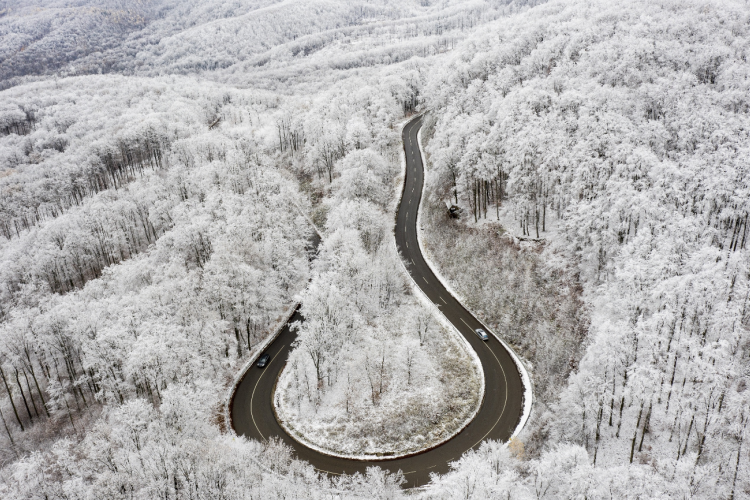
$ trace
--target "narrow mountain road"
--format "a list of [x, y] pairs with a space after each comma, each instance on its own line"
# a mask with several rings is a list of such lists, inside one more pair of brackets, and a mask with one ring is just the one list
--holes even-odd
[[400, 470], [404, 473], [409, 488], [429, 482], [431, 472], [446, 473], [449, 469], [449, 462], [457, 460], [466, 451], [477, 446], [485, 439], [509, 440], [523, 413], [524, 385], [516, 364], [507, 349], [491, 335], [488, 342], [480, 340], [473, 331], [484, 326], [451, 296], [435, 276], [423, 258], [417, 239], [417, 214], [421, 200], [424, 172], [416, 134], [423, 123], [421, 117], [416, 117], [403, 128], [403, 136], [407, 170], [403, 195], [397, 217], [395, 234], [397, 246], [412, 278], [425, 294], [466, 338], [478, 355], [484, 370], [486, 393], [480, 410], [473, 421], [453, 439], [431, 450], [406, 458], [375, 461], [359, 461], [331, 457], [305, 447], [289, 437], [276, 421], [272, 406], [274, 384], [287, 359], [290, 348], [297, 335], [289, 330], [290, 323], [304, 318], [296, 311], [279, 336], [266, 351], [272, 359], [264, 370], [254, 366], [247, 372], [235, 391], [230, 410], [231, 423], [237, 434], [260, 440], [276, 436], [293, 448], [298, 458], [310, 462], [316, 469], [332, 474], [363, 472], [369, 467], [378, 466], [393, 472]]

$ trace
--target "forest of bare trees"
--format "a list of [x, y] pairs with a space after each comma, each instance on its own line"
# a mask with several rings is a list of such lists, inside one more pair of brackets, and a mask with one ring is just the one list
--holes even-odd
[[[567, 268], [590, 316], [584, 352], [571, 350], [570, 367], [563, 362], [555, 372], [569, 377], [557, 396], [536, 409], [535, 422], [522, 437], [539, 453], [538, 438], [544, 437], [543, 453], [560, 443], [582, 447], [559, 452], [560, 461], [580, 455], [605, 481], [567, 486], [582, 495], [594, 495], [621, 470], [645, 476], [643, 490], [655, 497], [736, 498], [746, 495], [748, 466], [745, 446], [748, 317], [747, 187], [745, 81], [743, 76], [748, 45], [745, 7], [729, 2], [665, 2], [618, 5], [555, 2], [527, 13], [525, 23], [500, 22], [500, 36], [479, 35], [454, 55], [449, 69], [426, 86], [437, 120], [430, 146], [435, 203], [448, 199], [465, 207], [463, 221], [434, 239], [436, 245], [460, 231], [485, 246], [503, 244], [493, 233], [507, 233], [505, 242], [533, 239], [548, 272]], [[480, 293], [467, 287], [473, 271], [435, 247], [435, 252], [475, 307], [504, 327], [509, 321], [490, 286]], [[466, 259], [479, 266], [502, 265], [504, 251], [466, 250]], [[545, 386], [556, 351], [535, 362]], [[468, 469], [457, 468], [456, 479], [472, 477], [483, 484], [475, 494], [492, 487]], [[534, 360], [536, 332], [517, 340]], [[566, 340], [564, 331], [545, 341], [544, 350]], [[484, 194], [495, 181], [504, 188], [494, 199]], [[529, 327], [545, 316], [539, 314], [523, 322]]]
[[[0, 3], [0, 450], [1, 498], [641, 498], [743, 498], [749, 495], [748, 400], [748, 165], [747, 5], [734, 0], [583, 1], [329, 1], [9, 0]], [[283, 375], [277, 409], [313, 444], [350, 454], [423, 447], [425, 438], [439, 440], [469, 416], [478, 396], [468, 355], [410, 293], [393, 245], [391, 212], [399, 185], [399, 125], [407, 114], [429, 111], [424, 138], [428, 164], [422, 235], [434, 264], [465, 303], [525, 357], [534, 384], [535, 400], [529, 425], [509, 443], [484, 442], [418, 491], [401, 491], [402, 476], [373, 468], [364, 475], [330, 478], [298, 460], [279, 441], [255, 442], [232, 435], [222, 418], [228, 384], [286, 309], [300, 300], [306, 319]], [[324, 236], [317, 261], [308, 254], [312, 220]], [[451, 204], [462, 208], [459, 220], [446, 213]]]

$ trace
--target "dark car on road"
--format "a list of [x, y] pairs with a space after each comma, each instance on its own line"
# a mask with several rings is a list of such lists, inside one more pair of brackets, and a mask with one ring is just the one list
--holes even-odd
[[255, 365], [259, 368], [264, 368], [268, 363], [270, 359], [270, 355], [268, 354], [262, 354], [258, 359]]
[[489, 336], [487, 334], [482, 328], [479, 328], [475, 330], [476, 333], [482, 340], [487, 341], [489, 340]]

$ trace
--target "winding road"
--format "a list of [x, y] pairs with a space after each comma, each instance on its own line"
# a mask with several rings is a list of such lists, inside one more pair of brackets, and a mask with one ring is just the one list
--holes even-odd
[[417, 133], [422, 124], [422, 117], [416, 117], [403, 128], [403, 141], [406, 159], [406, 176], [403, 194], [396, 221], [396, 243], [408, 270], [416, 284], [468, 341], [478, 355], [483, 367], [486, 391], [482, 405], [475, 419], [455, 437], [434, 449], [405, 458], [376, 461], [357, 461], [328, 456], [308, 448], [292, 439], [277, 422], [272, 407], [272, 396], [276, 379], [284, 365], [297, 334], [289, 330], [289, 324], [304, 318], [296, 311], [266, 352], [271, 355], [271, 362], [263, 369], [252, 366], [238, 384], [230, 405], [231, 424], [237, 434], [261, 441], [276, 436], [293, 448], [297, 458], [310, 462], [317, 470], [333, 474], [364, 472], [369, 466], [378, 466], [393, 472], [401, 470], [407, 479], [406, 487], [415, 487], [429, 482], [431, 472], [446, 473], [449, 469], [449, 463], [458, 459], [466, 451], [479, 445], [483, 440], [490, 439], [507, 441], [520, 421], [524, 405], [524, 387], [521, 375], [510, 353], [493, 335], [486, 343], [477, 337], [473, 330], [485, 327], [452, 296], [435, 276], [423, 257], [417, 240], [417, 215], [422, 193], [424, 173], [417, 137]]

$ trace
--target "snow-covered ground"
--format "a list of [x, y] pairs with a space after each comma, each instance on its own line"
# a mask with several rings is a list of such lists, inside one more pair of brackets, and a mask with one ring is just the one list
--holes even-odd
[[[481, 402], [480, 377], [472, 358], [463, 347], [452, 340], [452, 334], [436, 324], [428, 333], [430, 339], [420, 348], [416, 331], [404, 331], [394, 324], [390, 325], [393, 330], [401, 330], [400, 335], [360, 339], [351, 346], [352, 352], [340, 352], [341, 366], [333, 372], [330, 389], [326, 377], [325, 390], [307, 389], [316, 382], [300, 368], [299, 358], [292, 360], [280, 377], [276, 393], [275, 406], [280, 421], [293, 437], [306, 445], [332, 455], [365, 459], [391, 458], [415, 453], [433, 446], [451, 437], [468, 423]], [[381, 359], [361, 359], [364, 352], [381, 353]], [[381, 365], [383, 371], [381, 388]]]
[[[533, 365], [536, 405], [526, 432], [507, 447], [488, 442], [423, 491], [429, 498], [746, 498], [750, 493], [750, 457], [747, 443], [750, 233], [748, 227], [749, 8], [742, 0], [558, 0], [527, 9], [537, 1], [392, 1], [152, 0], [7, 0], [0, 8], [0, 253], [0, 497], [5, 498], [295, 498], [400, 498], [399, 477], [372, 468], [365, 477], [328, 479], [296, 460], [279, 443], [260, 444], [221, 434], [217, 417], [227, 383], [313, 272], [317, 288], [301, 298], [309, 316], [295, 355], [310, 403], [338, 394], [349, 369], [367, 380], [358, 396], [374, 408], [394, 391], [410, 387], [401, 349], [390, 367], [378, 353], [424, 334], [418, 322], [396, 321], [402, 309], [416, 319], [423, 309], [407, 291], [390, 246], [385, 244], [388, 193], [397, 174], [356, 155], [366, 150], [397, 166], [397, 123], [415, 109], [430, 109], [437, 119], [430, 160], [439, 174], [433, 186], [441, 205], [454, 185], [465, 211], [461, 223], [424, 220], [440, 270], [473, 309]], [[297, 204], [328, 232], [326, 256], [311, 271], [304, 248], [310, 225], [291, 208]], [[422, 369], [451, 373], [429, 345], [421, 345]], [[331, 366], [318, 374], [311, 366], [317, 337]], [[497, 190], [504, 192], [501, 224], [512, 239], [491, 223]], [[546, 207], [551, 224], [535, 243], [537, 221]], [[488, 205], [486, 222], [472, 222], [475, 201]], [[460, 283], [479, 281], [486, 285], [471, 295]], [[342, 337], [363, 349], [354, 353], [337, 343]], [[450, 246], [454, 259], [441, 261], [440, 250]], [[509, 11], [525, 13], [491, 22]]]

